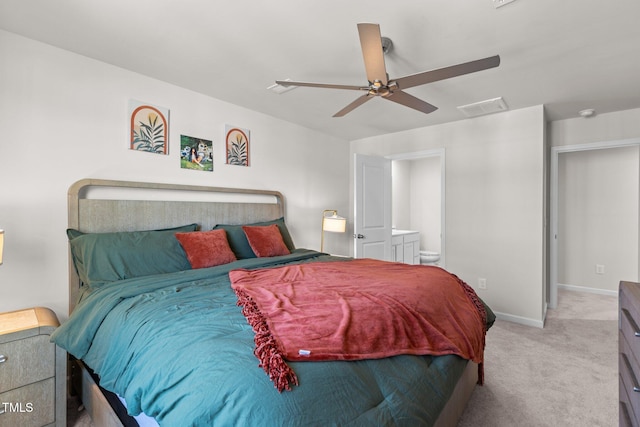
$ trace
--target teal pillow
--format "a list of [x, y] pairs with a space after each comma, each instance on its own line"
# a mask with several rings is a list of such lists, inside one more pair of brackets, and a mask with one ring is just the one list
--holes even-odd
[[278, 226], [284, 242], [290, 252], [296, 248], [285, 223], [284, 218], [280, 218], [275, 220], [250, 224], [230, 225], [219, 224], [214, 227], [214, 229], [225, 229], [230, 246], [238, 259], [256, 258], [256, 255], [252, 249], [242, 228], [244, 226], [264, 226], [274, 224]]
[[179, 227], [161, 230], [103, 233], [86, 233], [73, 229], [67, 229], [74, 266], [82, 283], [94, 287], [102, 283], [130, 278], [192, 269], [183, 249], [175, 236], [175, 232], [193, 232], [198, 228], [197, 223]]

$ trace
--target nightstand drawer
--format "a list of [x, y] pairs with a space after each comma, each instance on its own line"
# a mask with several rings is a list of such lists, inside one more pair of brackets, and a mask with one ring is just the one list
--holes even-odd
[[39, 427], [51, 424], [55, 421], [55, 378], [49, 378], [49, 379], [31, 384], [0, 394], [0, 427], [13, 427], [17, 426], [26, 427]]
[[5, 343], [0, 344], [0, 355], [4, 355], [4, 362], [0, 363], [0, 393], [8, 391], [22, 386], [40, 381], [55, 376], [55, 345], [49, 342], [50, 338], [49, 335], [39, 335]]

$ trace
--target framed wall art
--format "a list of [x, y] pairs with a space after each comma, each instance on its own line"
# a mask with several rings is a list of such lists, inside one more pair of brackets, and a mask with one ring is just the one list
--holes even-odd
[[226, 156], [226, 163], [231, 165], [248, 166], [250, 161], [249, 155], [250, 143], [250, 132], [249, 130], [227, 125], [225, 126]]
[[213, 170], [213, 145], [212, 141], [184, 135], [180, 135], [180, 160], [181, 168], [185, 169], [198, 170], [212, 172]]
[[143, 103], [135, 100], [130, 100], [129, 104], [130, 124], [130, 149], [135, 150], [167, 155], [169, 143], [169, 110], [165, 108]]

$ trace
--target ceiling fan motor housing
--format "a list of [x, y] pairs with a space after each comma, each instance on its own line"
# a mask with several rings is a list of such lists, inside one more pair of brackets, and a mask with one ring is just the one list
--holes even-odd
[[370, 83], [368, 94], [374, 96], [381, 96], [386, 97], [393, 93], [394, 89], [398, 89], [397, 85], [395, 81], [390, 81], [387, 85], [383, 84], [379, 80], [375, 80], [377, 81]]

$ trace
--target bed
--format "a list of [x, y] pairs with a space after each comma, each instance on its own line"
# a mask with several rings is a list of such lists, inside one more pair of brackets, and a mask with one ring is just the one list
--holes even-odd
[[[354, 260], [296, 247], [286, 226], [284, 196], [274, 191], [86, 179], [75, 183], [69, 190], [70, 287], [70, 317], [54, 334], [54, 341], [70, 353], [71, 382], [96, 425], [119, 426], [139, 422], [173, 425], [455, 425], [477, 383], [481, 381], [484, 334], [496, 318], [491, 311], [459, 278], [436, 267], [408, 266], [371, 260]], [[355, 328], [360, 315], [369, 310], [349, 299], [363, 288], [350, 288], [349, 269], [375, 286], [367, 270], [378, 276], [433, 274], [443, 283], [432, 287], [471, 308], [457, 311], [448, 328], [474, 330], [454, 338], [425, 339], [426, 334], [414, 332], [434, 325], [411, 323], [404, 348], [389, 354], [389, 343], [381, 341], [375, 351], [366, 346], [389, 333], [372, 332], [376, 327]], [[388, 301], [403, 297], [404, 289], [423, 287], [409, 283], [381, 296], [391, 312], [399, 310]], [[272, 301], [262, 294], [283, 296], [295, 308], [283, 310], [283, 299]], [[339, 319], [353, 304], [348, 327]], [[430, 306], [449, 307], [449, 298], [435, 305], [429, 295]], [[301, 281], [300, 276], [313, 279], [313, 286]], [[329, 332], [318, 328], [326, 318]], [[356, 337], [369, 334], [362, 346]], [[350, 335], [337, 336], [333, 331], [344, 330]], [[381, 332], [398, 325], [382, 324]], [[282, 288], [276, 288], [275, 280], [282, 280]], [[212, 256], [207, 248], [218, 247]], [[432, 351], [424, 355], [424, 345]]]

